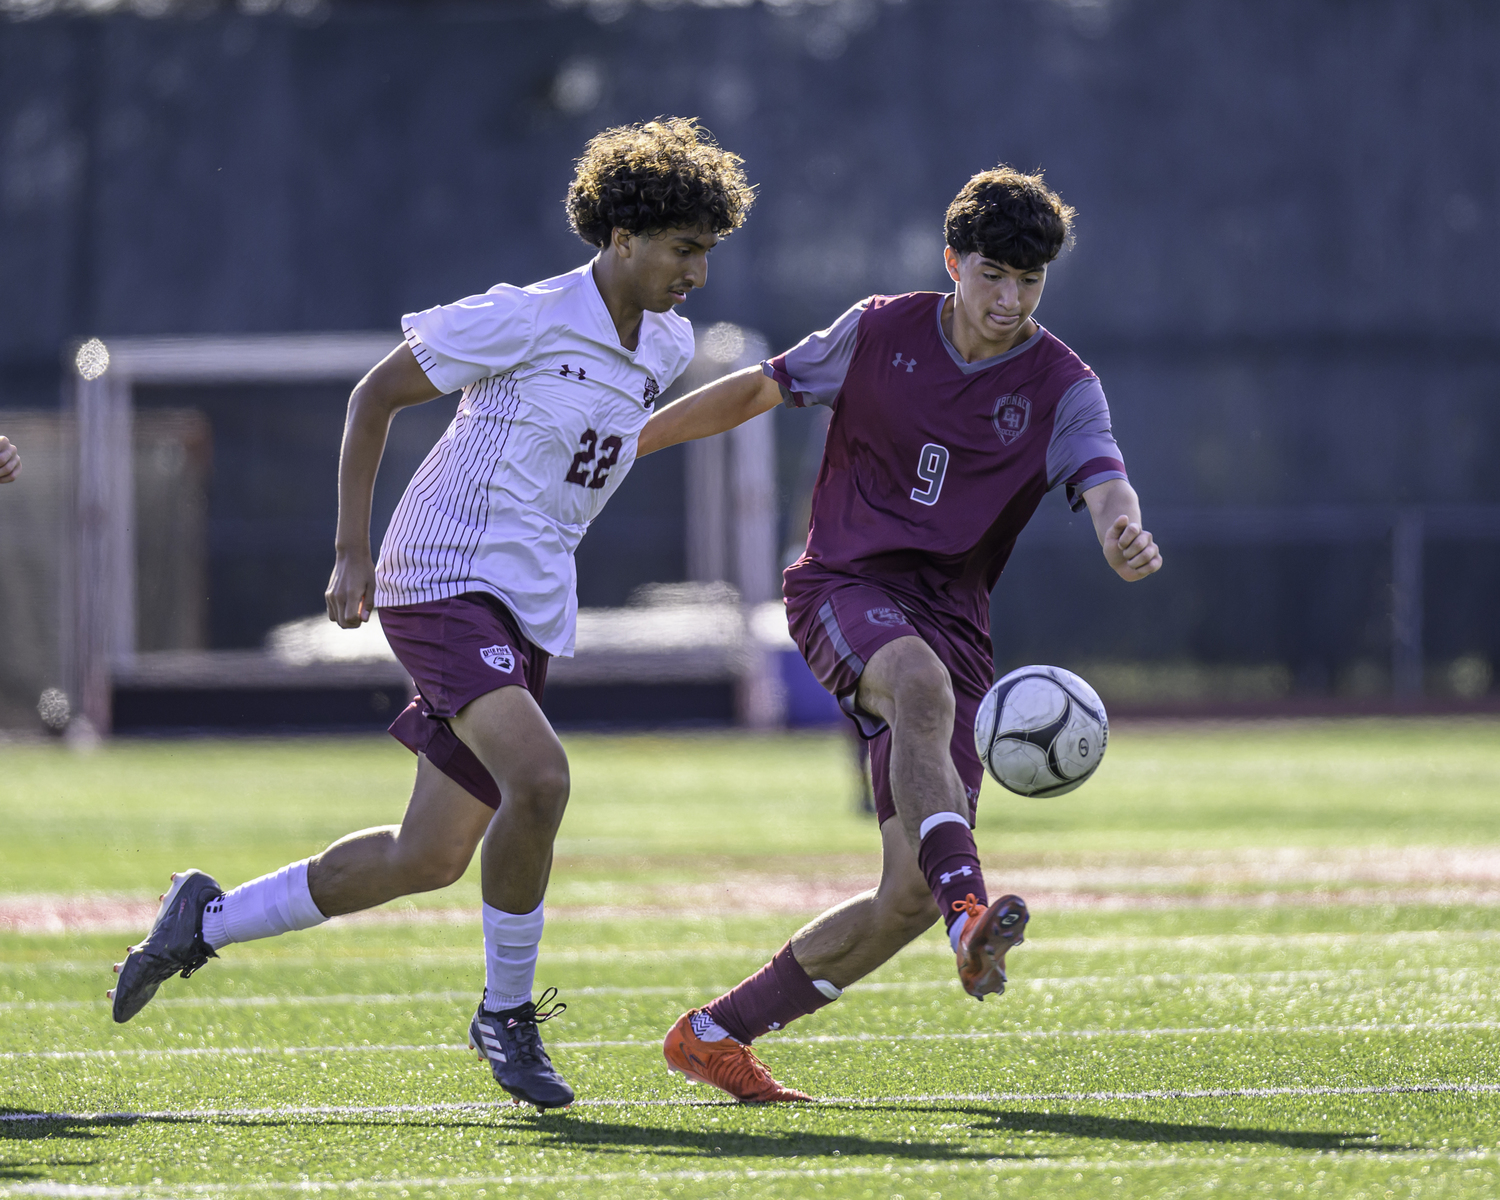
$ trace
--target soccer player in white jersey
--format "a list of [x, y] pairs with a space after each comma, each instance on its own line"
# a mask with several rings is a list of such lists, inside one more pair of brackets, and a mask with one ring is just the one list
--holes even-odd
[[[637, 438], [659, 396], [689, 364], [695, 348], [691, 325], [672, 310], [706, 280], [708, 251], [743, 221], [753, 199], [738, 157], [721, 149], [694, 120], [666, 118], [599, 133], [581, 156], [565, 205], [573, 229], [599, 252], [579, 269], [523, 288], [501, 283], [483, 294], [403, 317], [406, 341], [372, 370], [351, 395], [340, 465], [336, 564], [325, 596], [330, 620], [355, 628], [378, 606], [385, 635], [420, 691], [390, 730], [418, 756], [416, 781], [403, 823], [350, 833], [320, 854], [226, 892], [202, 871], [176, 873], [150, 934], [117, 968], [113, 1017], [128, 1021], [171, 974], [191, 974], [228, 944], [284, 933], [458, 880], [480, 843], [487, 986], [469, 1029], [470, 1042], [509, 1093], [542, 1109], [570, 1104], [574, 1094], [547, 1057], [536, 1026], [563, 1008], [539, 1011], [532, 994], [553, 843], [569, 794], [568, 759], [538, 704], [550, 656], [572, 654], [577, 611], [574, 554], [581, 537], [635, 461]], [[371, 557], [369, 529], [374, 480], [395, 411], [461, 389], [457, 415], [411, 481], [386, 534], [378, 568]]]

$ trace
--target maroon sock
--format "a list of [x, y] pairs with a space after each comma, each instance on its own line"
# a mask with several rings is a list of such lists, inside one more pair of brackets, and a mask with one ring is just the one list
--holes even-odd
[[919, 846], [919, 865], [927, 880], [948, 928], [962, 915], [953, 908], [954, 902], [962, 902], [971, 892], [981, 904], [987, 904], [987, 894], [972, 832], [966, 822], [948, 821], [931, 827]]
[[811, 979], [796, 960], [790, 942], [783, 946], [766, 966], [705, 1008], [711, 1018], [737, 1040], [747, 1044], [768, 1031], [780, 1029], [798, 1018], [809, 1014], [832, 1002], [814, 986]]

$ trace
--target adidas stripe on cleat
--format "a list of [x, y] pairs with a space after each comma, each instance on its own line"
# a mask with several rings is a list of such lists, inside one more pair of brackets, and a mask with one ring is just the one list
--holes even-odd
[[1023, 942], [1029, 915], [1024, 899], [1008, 894], [985, 908], [971, 892], [965, 900], [952, 903], [954, 911], [964, 913], [962, 930], [958, 939], [957, 962], [961, 983], [969, 994], [982, 1001], [986, 994], [1003, 994], [1007, 980], [1004, 968], [1006, 951]]
[[680, 1017], [668, 1034], [662, 1047], [668, 1069], [684, 1075], [690, 1083], [705, 1083], [718, 1088], [741, 1102], [757, 1103], [811, 1101], [811, 1096], [778, 1083], [748, 1045], [728, 1036], [712, 1041], [704, 1041], [694, 1029], [693, 1018], [704, 1010], [694, 1009]]
[[147, 936], [140, 944], [128, 948], [124, 961], [113, 966], [118, 979], [115, 987], [105, 994], [113, 1003], [113, 1018], [118, 1024], [128, 1021], [149, 1002], [163, 982], [175, 974], [188, 978], [216, 954], [201, 938], [203, 909], [224, 893], [212, 877], [195, 869], [173, 874], [171, 888], [163, 895], [158, 913]]
[[[556, 1070], [543, 1046], [537, 1025], [566, 1011], [566, 1005], [561, 1003], [541, 1012], [536, 1001], [515, 1008], [498, 1013], [485, 1011], [481, 1003], [469, 1026], [469, 1048], [490, 1066], [493, 1078], [520, 1103], [532, 1103], [539, 1111], [565, 1107], [574, 1101], [574, 1092]], [[556, 995], [556, 988], [550, 988], [540, 997], [540, 1004], [548, 1004]]]

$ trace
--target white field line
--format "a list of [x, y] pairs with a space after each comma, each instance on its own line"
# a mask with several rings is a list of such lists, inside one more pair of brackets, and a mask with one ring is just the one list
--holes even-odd
[[[1034, 952], [1088, 954], [1172, 949], [1186, 953], [1242, 949], [1359, 946], [1370, 943], [1500, 943], [1500, 930], [1428, 931], [1379, 931], [1364, 932], [1064, 937], [1044, 940], [1027, 939]], [[775, 953], [776, 947], [722, 944], [638, 949], [565, 947], [542, 949], [546, 963], [580, 963], [674, 961], [738, 955], [764, 959]], [[467, 946], [447, 951], [421, 951], [396, 948], [388, 955], [344, 956], [340, 955], [258, 956], [252, 950], [248, 957], [233, 960], [234, 969], [312, 966], [321, 969], [343, 965], [388, 965], [396, 961], [439, 962], [473, 959], [475, 953]], [[37, 968], [61, 971], [97, 971], [105, 958], [0, 962], [0, 971], [25, 971]], [[949, 958], [952, 953], [944, 940], [935, 937], [911, 943], [901, 951], [902, 955]]]
[[[923, 1034], [882, 1034], [774, 1035], [768, 1046], [1011, 1040], [1087, 1040], [1105, 1038], [1168, 1038], [1208, 1036], [1266, 1036], [1440, 1033], [1500, 1031], [1500, 1020], [1489, 1021], [1328, 1024], [1131, 1028], [980, 1030]], [[0, 1053], [0, 1061], [38, 1061], [161, 1058], [285, 1056], [390, 1053], [437, 1053], [468, 1050], [466, 1045], [454, 1043], [425, 1044], [356, 1044], [295, 1047], [187, 1047], [131, 1050], [21, 1051]], [[548, 1042], [549, 1051], [630, 1048], [660, 1048], [660, 1038]]]
[[[857, 1107], [920, 1103], [1024, 1103], [1047, 1102], [1098, 1103], [1129, 1101], [1396, 1095], [1480, 1095], [1500, 1093], [1500, 1083], [1440, 1083], [1339, 1086], [1301, 1086], [1078, 1092], [1017, 1092], [905, 1094], [868, 1097], [825, 1097], [808, 1102], [814, 1107]], [[359, 1106], [346, 1105], [245, 1107], [241, 1108], [31, 1113], [0, 1113], [0, 1124], [117, 1121], [200, 1121], [371, 1116], [392, 1116], [508, 1110], [520, 1107], [512, 1100]], [[739, 1102], [729, 1099], [608, 1099], [577, 1100], [570, 1108], [658, 1108], [734, 1107]]]
[[1351, 1146], [1348, 1150], [1282, 1155], [1175, 1155], [1152, 1158], [1099, 1160], [1080, 1157], [1057, 1159], [996, 1159], [914, 1163], [901, 1165], [785, 1168], [757, 1168], [589, 1173], [485, 1175], [386, 1179], [271, 1181], [257, 1183], [123, 1186], [77, 1185], [45, 1182], [0, 1186], [0, 1195], [93, 1198], [100, 1200], [146, 1200], [256, 1192], [337, 1193], [424, 1189], [451, 1192], [458, 1189], [507, 1185], [535, 1187], [621, 1183], [734, 1183], [752, 1181], [882, 1178], [896, 1181], [983, 1172], [1000, 1175], [1061, 1171], [1109, 1176], [1137, 1171], [1195, 1168], [1215, 1170], [1313, 1163], [1334, 1166], [1374, 1162], [1384, 1165], [1447, 1163], [1484, 1163], [1500, 1158], [1500, 1152], [1451, 1150], [1386, 1151]]
[[[1423, 931], [1404, 933], [1191, 935], [1150, 937], [1027, 939], [1028, 954], [1091, 954], [1169, 949], [1190, 953], [1234, 949], [1256, 950], [1273, 945], [1283, 949], [1357, 947], [1374, 941], [1395, 952], [1405, 943], [1484, 944], [1500, 942], [1500, 931]], [[476, 949], [467, 945], [449, 950], [426, 951], [395, 948], [388, 954], [350, 955], [258, 955], [254, 950], [222, 960], [227, 968], [236, 971], [287, 969], [333, 970], [343, 967], [384, 967], [413, 965], [468, 966], [478, 959]], [[542, 960], [549, 965], [642, 964], [728, 958], [769, 959], [776, 951], [775, 947], [727, 944], [634, 950], [611, 948], [542, 948]], [[106, 954], [97, 957], [0, 962], [0, 973], [88, 973], [107, 969]], [[913, 942], [901, 950], [902, 957], [950, 958], [952, 953], [945, 939], [933, 938]]]
[[[1437, 980], [1460, 982], [1470, 976], [1489, 976], [1500, 972], [1500, 964], [1451, 968], [1427, 967], [1392, 970], [1365, 968], [1275, 971], [1126, 974], [1043, 977], [1016, 981], [1011, 990], [1036, 992], [1105, 986], [1137, 988], [1159, 986], [1234, 984], [1241, 990], [1270, 988], [1300, 983], [1372, 979], [1387, 985]], [[157, 1007], [224, 1007], [228, 1008], [339, 1005], [387, 1005], [416, 1002], [471, 1001], [476, 993], [473, 989], [388, 993], [360, 993], [169, 997], [154, 1002]], [[609, 986], [568, 988], [569, 996], [646, 996], [721, 993], [734, 985], [726, 983], [686, 984], [671, 985]], [[0, 1011], [40, 1011], [100, 1006], [107, 1000], [64, 999], [0, 1002]], [[858, 983], [856, 994], [953, 988], [953, 979]]]

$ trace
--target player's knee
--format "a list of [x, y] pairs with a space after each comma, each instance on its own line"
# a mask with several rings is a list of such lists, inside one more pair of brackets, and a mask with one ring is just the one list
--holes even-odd
[[461, 878], [473, 856], [474, 846], [453, 844], [403, 845], [398, 840], [395, 866], [408, 891], [413, 892], [436, 890], [450, 886]]
[[503, 803], [516, 806], [531, 820], [539, 824], [556, 824], [560, 822], [570, 794], [570, 774], [565, 764], [537, 765], [514, 782], [506, 792]]
[[951, 678], [947, 670], [934, 654], [914, 656], [912, 662], [904, 668], [895, 689], [897, 721], [901, 724], [911, 726], [931, 725], [942, 730], [951, 729], [954, 712], [954, 701]]
[[925, 881], [919, 878], [884, 889], [886, 902], [884, 906], [890, 922], [903, 930], [909, 939], [916, 937], [937, 921], [939, 914], [932, 894]]

